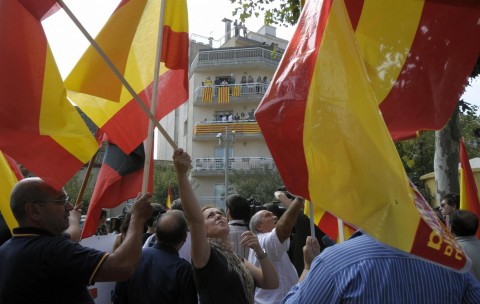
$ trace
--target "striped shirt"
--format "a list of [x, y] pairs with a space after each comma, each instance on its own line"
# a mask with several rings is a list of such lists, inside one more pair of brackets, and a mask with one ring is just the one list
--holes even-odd
[[282, 303], [303, 303], [307, 304], [322, 303], [422, 303], [448, 304], [455, 303], [480, 303], [480, 285], [470, 273], [459, 273], [417, 258], [413, 256], [386, 246], [366, 235], [361, 235], [343, 243], [328, 248], [312, 262], [310, 271], [304, 280], [292, 288]]

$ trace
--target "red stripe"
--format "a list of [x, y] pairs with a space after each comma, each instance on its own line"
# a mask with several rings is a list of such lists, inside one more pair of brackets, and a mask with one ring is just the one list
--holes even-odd
[[[307, 99], [316, 62], [318, 49], [322, 40], [323, 34], [333, 0], [319, 2], [321, 10], [314, 7], [315, 1], [307, 1], [295, 33], [289, 45], [271, 84], [255, 114], [256, 118], [281, 175], [288, 190], [309, 200], [308, 181], [308, 173], [303, 146], [303, 124]], [[288, 78], [287, 72], [295, 73], [295, 77]], [[307, 38], [305, 33], [312, 33]], [[318, 19], [318, 24], [312, 21]], [[280, 78], [276, 75], [285, 75]]]
[[345, 4], [348, 12], [351, 23], [354, 30], [356, 29], [361, 16], [362, 8], [363, 10], [364, 0], [345, 0]]
[[335, 217], [331, 214], [327, 212], [325, 212], [323, 216], [321, 218], [318, 223], [318, 227], [333, 240], [338, 241], [338, 221], [336, 217]]
[[[132, 99], [107, 122], [100, 128], [109, 136], [109, 140], [128, 154], [132, 151], [147, 137], [148, 125], [148, 118], [136, 101]], [[170, 70], [161, 75], [158, 88], [158, 105], [156, 109], [156, 116], [159, 121], [162, 118], [182, 104], [188, 99], [188, 88], [184, 86], [183, 80], [185, 79], [185, 70]], [[143, 91], [139, 95], [149, 108], [152, 92], [152, 83]]]
[[36, 19], [40, 21], [46, 18], [51, 15], [57, 11], [62, 7], [58, 4], [56, 0], [18, 0]]

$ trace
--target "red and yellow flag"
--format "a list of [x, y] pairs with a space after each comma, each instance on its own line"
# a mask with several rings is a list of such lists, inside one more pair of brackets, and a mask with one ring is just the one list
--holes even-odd
[[[119, 5], [95, 40], [145, 103], [149, 106], [152, 96], [152, 91], [160, 14], [164, 15], [163, 39], [160, 75], [158, 89], [156, 116], [159, 120], [188, 99], [188, 48], [189, 44], [186, 0], [166, 0], [164, 12], [160, 12], [160, 0], [124, 0]], [[94, 49], [90, 46], [65, 81], [69, 96], [108, 136], [110, 140], [128, 154], [132, 151], [147, 137], [148, 119], [137, 103]]]
[[169, 210], [171, 209], [171, 205], [172, 201], [171, 196], [171, 187], [169, 182], [168, 189], [166, 204], [166, 209]]
[[10, 206], [10, 197], [11, 191], [16, 183], [23, 178], [23, 176], [17, 166], [15, 161], [5, 154], [0, 151], [0, 183], [2, 186], [2, 191], [0, 191], [0, 211], [6, 223], [10, 230], [18, 226], [18, 224], [12, 213]]
[[[478, 192], [466, 149], [465, 144], [463, 139], [461, 139], [460, 144], [460, 160], [461, 164], [460, 185], [460, 209], [464, 210], [468, 210], [472, 212], [480, 219], [480, 202], [478, 196]], [[477, 232], [477, 236], [480, 237], [480, 228]]]
[[[334, 241], [338, 243], [341, 241], [340, 235], [339, 220], [333, 215], [317, 206], [314, 209], [314, 222], [319, 228], [322, 231], [327, 235]], [[357, 229], [347, 224], [343, 223], [343, 239], [347, 240]], [[305, 203], [304, 214], [310, 217], [310, 204]]]
[[56, 1], [12, 0], [10, 1], [0, 1], [0, 79], [0, 102], [2, 110], [0, 112], [0, 149], [6, 153], [55, 188], [61, 188], [93, 155], [97, 149], [95, 140], [78, 112], [67, 99], [64, 85], [40, 21], [57, 8]]
[[467, 0], [449, 0], [443, 1], [427, 0], [386, 1], [376, 0], [345, 0], [350, 17], [366, 68], [370, 80], [384, 119], [394, 140], [400, 140], [413, 137], [421, 130], [437, 130], [444, 127], [464, 90], [480, 52], [480, 40], [472, 37], [480, 37], [480, 2]]
[[376, 95], [372, 88], [343, 0], [309, 0], [304, 8], [295, 33], [286, 51], [278, 69], [256, 113], [256, 118], [284, 182], [289, 191], [311, 200], [318, 206], [388, 245], [455, 269], [462, 269], [468, 261], [451, 234], [436, 222], [434, 212], [411, 188], [400, 159], [378, 107]]

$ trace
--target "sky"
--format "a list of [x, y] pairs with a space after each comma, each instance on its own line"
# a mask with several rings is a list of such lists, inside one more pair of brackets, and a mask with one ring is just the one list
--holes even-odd
[[[65, 78], [88, 46], [88, 42], [62, 9], [42, 22], [49, 42], [63, 78]], [[229, 0], [187, 0], [189, 15], [189, 22], [190, 34], [198, 35], [218, 39], [224, 35], [224, 24], [222, 18], [236, 19], [232, 16], [233, 6]], [[64, 0], [66, 4], [93, 37], [97, 34], [119, 2], [119, 0]], [[480, 107], [480, 76], [470, 82], [462, 98], [466, 101]], [[295, 27], [277, 27], [277, 36], [289, 40], [293, 34]], [[247, 29], [257, 31], [263, 24], [262, 19], [254, 18], [246, 22]]]

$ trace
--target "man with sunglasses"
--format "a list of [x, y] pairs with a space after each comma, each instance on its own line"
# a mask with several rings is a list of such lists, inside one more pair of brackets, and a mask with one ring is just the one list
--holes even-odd
[[17, 183], [11, 192], [10, 206], [19, 226], [13, 230], [12, 238], [0, 247], [0, 303], [94, 303], [86, 287], [94, 282], [115, 281], [123, 281], [131, 276], [140, 258], [144, 222], [151, 216], [150, 194], [138, 195], [131, 211], [130, 228], [122, 245], [112, 254], [84, 247], [74, 242], [63, 233], [69, 226], [69, 214], [75, 208], [70, 204], [64, 189], [56, 190], [39, 178], [26, 178]]

